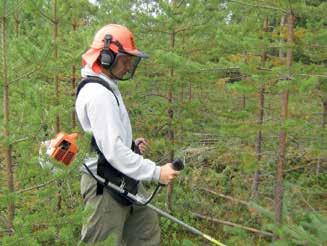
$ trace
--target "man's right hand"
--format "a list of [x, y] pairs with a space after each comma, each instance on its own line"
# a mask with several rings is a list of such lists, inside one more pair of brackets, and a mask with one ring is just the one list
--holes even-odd
[[175, 171], [172, 167], [172, 163], [168, 163], [162, 166], [161, 166], [159, 182], [162, 184], [168, 184], [174, 180], [172, 179], [174, 179], [178, 176], [180, 172], [179, 171]]

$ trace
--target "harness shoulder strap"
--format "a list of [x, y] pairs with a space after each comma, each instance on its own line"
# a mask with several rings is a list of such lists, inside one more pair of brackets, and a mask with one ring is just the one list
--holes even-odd
[[[119, 186], [122, 185], [130, 192], [135, 195], [137, 192], [139, 182], [127, 176], [120, 172], [111, 165], [105, 158], [103, 154], [98, 147], [95, 140], [94, 136], [92, 136], [91, 143], [91, 151], [95, 151], [98, 154], [97, 173], [99, 176], [105, 179], [105, 183], [103, 184], [97, 181], [96, 195], [102, 195], [103, 193], [104, 186], [106, 186], [109, 181]], [[76, 94], [76, 99], [79, 94], [81, 90], [86, 84], [91, 83], [97, 83], [103, 86], [108, 90], [115, 96], [118, 106], [120, 105], [118, 98], [115, 94], [113, 90], [107, 82], [102, 79], [98, 77], [93, 76], [89, 76], [80, 81], [77, 87]], [[128, 200], [124, 194], [119, 194], [115, 191], [111, 191], [111, 195], [115, 200], [124, 205], [130, 205], [133, 203], [129, 200]], [[88, 171], [92, 176], [92, 174], [86, 165], [84, 165]]]
[[86, 84], [91, 83], [95, 83], [99, 84], [103, 86], [113, 94], [117, 102], [118, 106], [120, 106], [120, 104], [118, 98], [115, 94], [113, 90], [107, 82], [102, 79], [98, 77], [92, 76], [88, 76], [88, 77], [84, 79], [78, 84], [76, 92], [76, 99], [79, 94], [81, 90]]

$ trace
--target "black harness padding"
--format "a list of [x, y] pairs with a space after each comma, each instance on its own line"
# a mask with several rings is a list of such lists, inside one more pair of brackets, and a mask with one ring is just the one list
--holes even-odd
[[[90, 147], [98, 154], [97, 173], [99, 176], [104, 178], [106, 185], [110, 180], [110, 182], [122, 187], [127, 191], [135, 195], [138, 190], [138, 183], [140, 182], [127, 176], [116, 169], [108, 162], [96, 144], [95, 140], [93, 136], [92, 137], [91, 143], [95, 143]], [[124, 205], [131, 205], [131, 202], [122, 194], [113, 191], [111, 193], [114, 199]], [[104, 186], [98, 182], [97, 187], [97, 195], [103, 194]]]
[[118, 106], [120, 106], [120, 104], [118, 98], [113, 91], [113, 90], [107, 82], [102, 79], [98, 77], [92, 76], [87, 76], [87, 77], [81, 80], [77, 87], [76, 94], [76, 99], [80, 91], [86, 84], [90, 83], [94, 83], [101, 84], [103, 86], [113, 94], [117, 102]]
[[[125, 189], [126, 191], [135, 195], [138, 190], [138, 185], [139, 181], [131, 178], [122, 173], [115, 168], [108, 162], [96, 143], [94, 136], [92, 136], [91, 141], [91, 150], [96, 152], [98, 156], [97, 171], [97, 175], [105, 179], [105, 186], [110, 182]], [[107, 82], [100, 78], [96, 77], [87, 77], [80, 82], [77, 88], [76, 97], [77, 97], [79, 93], [84, 86], [89, 83], [97, 83], [103, 85], [107, 89], [112, 92], [116, 99], [118, 106], [120, 106], [118, 98], [115, 94], [112, 89]], [[123, 194], [118, 193], [117, 191], [111, 190], [111, 194], [114, 199], [118, 202], [122, 204], [127, 206], [133, 203]], [[97, 184], [96, 195], [102, 195], [103, 193], [104, 185], [98, 182]], [[133, 140], [131, 148], [134, 152], [139, 153], [138, 147]]]

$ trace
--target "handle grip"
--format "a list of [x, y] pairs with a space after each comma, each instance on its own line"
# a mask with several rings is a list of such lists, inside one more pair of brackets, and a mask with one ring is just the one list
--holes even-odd
[[[184, 169], [184, 164], [182, 160], [181, 159], [177, 159], [173, 161], [171, 167], [172, 165], [172, 168], [176, 171], [180, 171]], [[165, 184], [158, 184], [161, 186], [165, 186]]]
[[173, 161], [172, 164], [172, 168], [176, 171], [180, 171], [184, 169], [184, 164], [182, 160], [181, 159], [177, 159]]

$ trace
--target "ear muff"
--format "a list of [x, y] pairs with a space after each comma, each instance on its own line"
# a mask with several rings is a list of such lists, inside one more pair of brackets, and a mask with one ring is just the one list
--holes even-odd
[[109, 46], [112, 40], [112, 36], [110, 34], [106, 34], [104, 40], [104, 47], [102, 51], [101, 52], [100, 56], [101, 56], [100, 60], [101, 64], [105, 69], [109, 69], [110, 67], [113, 63], [115, 59], [115, 55], [114, 54], [109, 48]]

